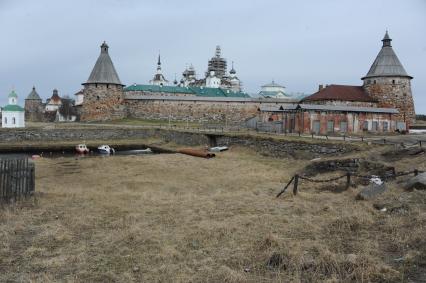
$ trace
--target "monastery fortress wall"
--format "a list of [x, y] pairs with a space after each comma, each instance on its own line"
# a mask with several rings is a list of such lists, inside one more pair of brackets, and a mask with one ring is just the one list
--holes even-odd
[[[241, 85], [234, 68], [228, 73], [226, 69], [226, 60], [220, 56], [220, 48], [217, 49], [216, 56], [209, 61], [209, 68], [205, 79], [197, 80], [192, 66], [183, 73], [183, 78], [179, 84], [176, 79], [171, 86], [162, 74], [160, 56], [158, 60], [157, 72], [150, 85], [136, 84], [125, 87], [120, 80], [108, 52], [108, 45], [104, 42], [101, 46], [101, 52], [91, 73], [82, 90], [76, 94], [79, 104], [75, 106], [82, 121], [102, 121], [119, 119], [127, 117], [150, 119], [193, 121], [204, 123], [243, 124], [249, 119], [257, 117], [257, 121], [279, 125], [281, 131], [298, 131], [306, 133], [341, 133], [367, 131], [380, 132], [406, 131], [415, 121], [414, 103], [411, 91], [411, 77], [407, 73], [393, 50], [387, 31], [382, 41], [382, 48], [365, 76], [361, 79], [364, 83], [359, 86], [337, 85], [332, 84], [325, 87], [320, 86], [318, 91], [300, 100], [292, 99], [284, 93], [284, 87], [273, 83], [264, 86], [262, 98], [253, 98], [241, 90]], [[38, 97], [29, 94], [26, 111], [30, 113], [35, 106], [28, 101]]]

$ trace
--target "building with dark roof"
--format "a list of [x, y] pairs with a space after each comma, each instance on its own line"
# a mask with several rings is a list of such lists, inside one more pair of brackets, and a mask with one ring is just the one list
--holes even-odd
[[58, 89], [54, 89], [52, 93], [52, 95], [47, 101], [46, 105], [45, 110], [49, 112], [50, 111], [57, 111], [60, 107], [62, 104], [62, 100], [58, 93]]
[[367, 106], [373, 106], [377, 103], [377, 99], [375, 99], [368, 94], [362, 86], [336, 85], [332, 84], [325, 87], [321, 85], [319, 86], [319, 90], [315, 93], [302, 99], [301, 101], [304, 102], [323, 104], [352, 104], [350, 105], [361, 104]]

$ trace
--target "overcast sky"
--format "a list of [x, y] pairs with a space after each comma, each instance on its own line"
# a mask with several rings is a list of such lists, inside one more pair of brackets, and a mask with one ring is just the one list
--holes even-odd
[[230, 64], [233, 60], [237, 74], [244, 84], [244, 90], [250, 93], [257, 93], [262, 85], [273, 80], [286, 86], [288, 92], [302, 92], [310, 94], [316, 91], [319, 84], [338, 84], [361, 85], [360, 78], [367, 73], [381, 47], [384, 34], [388, 28], [394, 49], [409, 75], [413, 76], [412, 87], [417, 113], [426, 113], [426, 0], [325, 0], [275, 1], [271, 0], [245, 1], [218, 0], [212, 1], [189, 0], [181, 1], [145, 1], [105, 0], [101, 1], [77, 0], [70, 1], [38, 0], [0, 0], [0, 28], [2, 40], [0, 46], [0, 104], [4, 105], [9, 92], [13, 87], [18, 92], [21, 106], [34, 84], [43, 99], [50, 97], [53, 89], [57, 87], [60, 95], [73, 95], [87, 79], [100, 52], [100, 44], [105, 40], [110, 46], [110, 54], [123, 84], [148, 83], [155, 71], [158, 52], [161, 52], [163, 71], [167, 79], [173, 81], [175, 72], [179, 80], [186, 65], [192, 63], [200, 77], [206, 71], [208, 59], [214, 55], [216, 45], [222, 46], [222, 54]]

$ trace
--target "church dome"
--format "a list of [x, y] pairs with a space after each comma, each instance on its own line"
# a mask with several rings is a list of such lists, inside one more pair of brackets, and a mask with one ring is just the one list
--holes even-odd
[[15, 91], [13, 90], [9, 93], [8, 98], [17, 98], [18, 97]]

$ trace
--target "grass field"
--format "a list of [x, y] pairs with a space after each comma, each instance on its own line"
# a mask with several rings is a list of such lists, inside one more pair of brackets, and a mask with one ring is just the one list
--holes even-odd
[[[36, 198], [28, 201], [0, 209], [0, 281], [45, 282], [317, 282], [418, 282], [425, 279], [423, 273], [426, 269], [426, 191], [404, 192], [396, 181], [388, 185], [390, 190], [375, 201], [355, 201], [355, 196], [360, 189], [352, 188], [339, 193], [327, 189], [338, 185], [328, 184], [321, 189], [315, 185], [301, 183], [298, 196], [287, 193], [277, 200], [276, 194], [296, 171], [303, 169], [309, 162], [291, 159], [277, 159], [266, 157], [240, 147], [235, 147], [209, 160], [177, 154], [166, 154], [139, 156], [119, 156], [108, 158], [64, 158], [36, 160]], [[397, 169], [404, 170], [415, 166], [420, 169], [426, 169], [424, 156], [398, 160]], [[382, 212], [372, 207], [376, 201], [397, 206], [403, 203], [403, 209]]]

